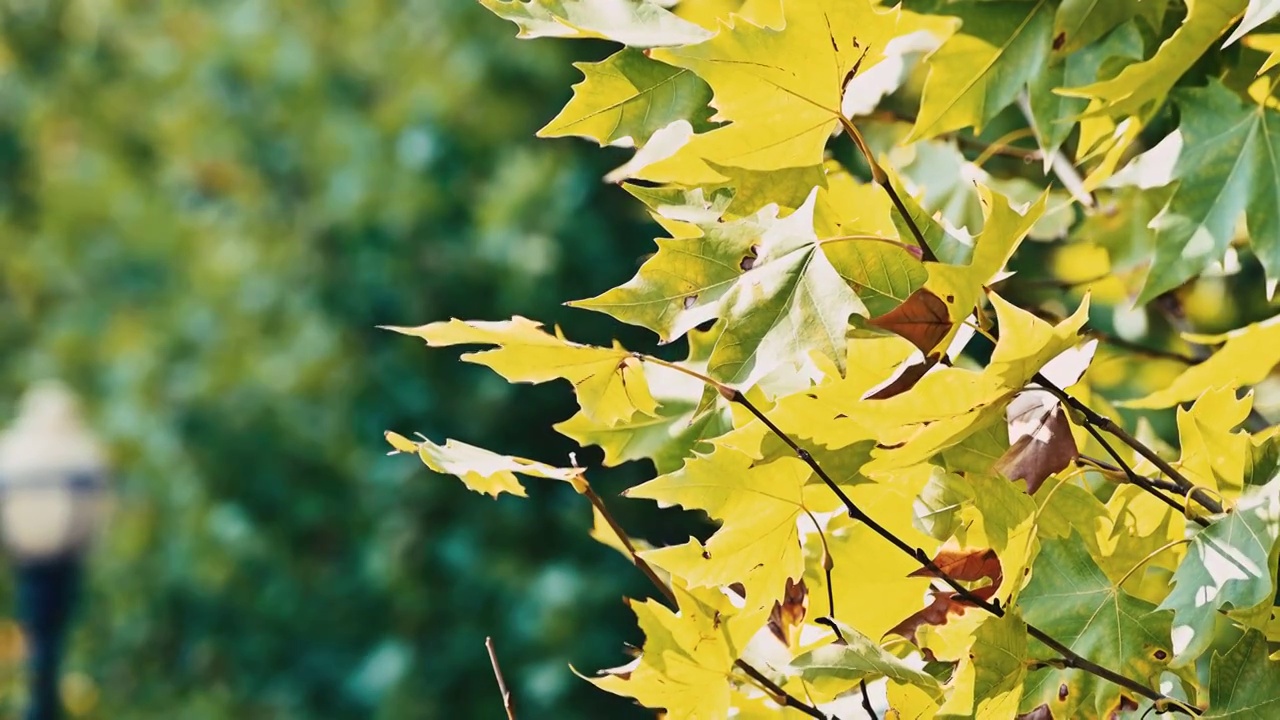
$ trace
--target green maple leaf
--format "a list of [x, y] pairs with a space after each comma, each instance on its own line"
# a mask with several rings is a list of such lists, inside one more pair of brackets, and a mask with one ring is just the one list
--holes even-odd
[[884, 677], [901, 684], [909, 684], [920, 688], [939, 701], [942, 697], [941, 686], [934, 677], [909, 665], [883, 648], [873, 640], [850, 626], [835, 621], [843, 639], [811, 650], [794, 659], [790, 665], [800, 670], [800, 675], [814, 691], [824, 697], [834, 697], [856, 689], [861, 681]]
[[[1018, 600], [1024, 619], [1085, 658], [1148, 686], [1156, 687], [1171, 658], [1169, 635], [1170, 616], [1150, 603], [1131, 596], [1113, 585], [1089, 554], [1088, 545], [1075, 533], [1063, 540], [1043, 540], [1029, 582]], [[1109, 717], [1120, 708], [1123, 696], [1135, 703], [1120, 687], [1082, 670], [1046, 667], [1031, 671], [1026, 682], [1022, 705], [1024, 711], [1047, 704], [1055, 717]], [[1054, 652], [1033, 641], [1032, 655], [1054, 657]]]
[[1012, 102], [1028, 81], [1040, 74], [1050, 51], [1050, 36], [1053, 20], [1053, 5], [1047, 0], [1038, 0], [1033, 3], [972, 1], [945, 6], [944, 12], [961, 18], [961, 29], [926, 59], [930, 71], [924, 87], [919, 114], [907, 142], [913, 141], [968, 127], [980, 132], [987, 123]]
[[1156, 255], [1138, 302], [1145, 302], [1185, 282], [1222, 257], [1232, 239], [1240, 216], [1244, 213], [1254, 250], [1272, 282], [1280, 277], [1280, 113], [1260, 105], [1248, 105], [1215, 80], [1205, 88], [1180, 91], [1174, 95], [1182, 115], [1181, 129], [1184, 145], [1172, 174], [1179, 183], [1164, 210], [1151, 221], [1155, 234]]
[[1238, 720], [1270, 720], [1280, 714], [1280, 663], [1270, 658], [1270, 648], [1265, 636], [1261, 632], [1249, 631], [1227, 653], [1214, 656], [1211, 664], [1209, 690], [1209, 707], [1201, 717], [1207, 720], [1220, 718]]
[[[1077, 51], [1089, 45], [1135, 17], [1144, 17], [1152, 28], [1160, 28], [1164, 13], [1167, 8], [1165, 3], [1142, 0], [1063, 0], [1055, 15], [1053, 34], [1055, 53], [1066, 55]], [[1068, 86], [1083, 83], [1069, 83]], [[1091, 81], [1097, 78], [1087, 78]]]
[[[1047, 156], [1055, 152], [1070, 135], [1074, 122], [1086, 109], [1088, 102], [1082, 98], [1063, 95], [1054, 92], [1058, 88], [1084, 85], [1096, 81], [1105, 61], [1111, 58], [1141, 59], [1143, 47], [1142, 38], [1135, 24], [1128, 22], [1116, 28], [1099, 41], [1085, 45], [1075, 52], [1053, 58], [1045, 70], [1031, 80], [1029, 87], [1031, 119], [1041, 146]], [[1107, 3], [1125, 4], [1114, 0], [1094, 0], [1110, 7]], [[1150, 6], [1158, 3], [1141, 3]]]
[[1175, 664], [1183, 665], [1197, 658], [1210, 644], [1218, 610], [1227, 606], [1235, 610], [1247, 610], [1274, 599], [1275, 554], [1280, 533], [1280, 478], [1274, 478], [1264, 486], [1248, 488], [1231, 513], [1217, 518], [1207, 527], [1195, 535], [1183, 561], [1174, 574], [1172, 590], [1160, 607], [1174, 611], [1172, 635], [1176, 652]]
[[655, 132], [677, 120], [688, 120], [695, 131], [702, 132], [714, 126], [709, 122], [711, 91], [705, 82], [689, 71], [652, 60], [635, 48], [625, 48], [603, 61], [596, 63], [574, 63], [584, 76], [583, 81], [575, 85], [573, 97], [560, 113], [537, 134], [541, 137], [579, 136], [594, 139], [601, 145], [610, 145], [629, 137], [637, 146], [644, 145]]
[[519, 37], [602, 38], [635, 47], [651, 47], [697, 43], [712, 35], [709, 31], [678, 17], [651, 0], [478, 0], [481, 4], [495, 14], [516, 24], [520, 28]]
[[[873, 266], [875, 252], [909, 255], [900, 248], [882, 242], [883, 248], [852, 248], [854, 241], [829, 244], [819, 240], [813, 230], [814, 194], [808, 201], [788, 218], [778, 219], [776, 208], [766, 208], [753, 217], [731, 222], [700, 225], [701, 237], [659, 240], [659, 252], [642, 266], [637, 276], [623, 286], [573, 305], [604, 312], [620, 320], [652, 329], [665, 341], [674, 340], [692, 328], [716, 317], [729, 320], [708, 358], [708, 370], [715, 379], [748, 387], [785, 363], [803, 362], [811, 351], [819, 351], [843, 366], [846, 349], [845, 334], [850, 315], [868, 312], [849, 282], [856, 282], [883, 305], [884, 297], [896, 297], [925, 278], [905, 260], [884, 260]], [[871, 272], [879, 268], [898, 269], [887, 275]]]

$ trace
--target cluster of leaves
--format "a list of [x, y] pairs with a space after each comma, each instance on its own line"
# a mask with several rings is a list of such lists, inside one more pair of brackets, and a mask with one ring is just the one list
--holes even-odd
[[[1239, 292], [1268, 297], [1280, 276], [1280, 115], [1274, 91], [1279, 3], [1256, 0], [950, 0], [679, 0], [480, 0], [528, 37], [606, 38], [625, 47], [599, 63], [585, 63], [571, 102], [540, 133], [636, 147], [634, 158], [609, 176], [646, 206], [667, 234], [630, 282], [573, 304], [652, 331], [662, 345], [687, 339], [686, 358], [576, 343], [525, 318], [392, 328], [436, 346], [483, 346], [464, 358], [517, 383], [570, 382], [581, 411], [555, 428], [585, 446], [600, 446], [606, 466], [648, 458], [661, 475], [624, 494], [706, 513], [719, 528], [683, 544], [649, 547], [625, 536], [579, 466], [557, 467], [464, 445], [387, 435], [394, 446], [483, 494], [525, 494], [518, 475], [568, 482], [596, 507], [599, 539], [623, 550], [653, 581], [662, 600], [631, 603], [647, 640], [631, 662], [590, 680], [674, 718], [841, 717], [888, 708], [899, 717], [1066, 718], [1173, 712], [1210, 717], [1270, 717], [1280, 711], [1276, 567], [1280, 546], [1280, 442], [1245, 387], [1263, 383], [1280, 356], [1274, 320], [1220, 336], [1190, 335], [1166, 348], [1135, 347], [1124, 328], [1157, 316], [1186, 329], [1179, 298], [1204, 277], [1234, 276]], [[1109, 364], [1182, 362], [1165, 387], [1128, 401], [1125, 416], [1104, 392]], [[1048, 255], [1088, 257], [1087, 281], [1043, 286], [1027, 268]], [[1138, 413], [1177, 406], [1174, 449]]]
[[[112, 454], [116, 493], [111, 519], [91, 561], [64, 668], [68, 717], [149, 720], [484, 717], [490, 709], [488, 659], [471, 651], [488, 632], [499, 636], [526, 709], [581, 720], [627, 711], [627, 701], [598, 692], [561, 670], [610, 663], [632, 622], [614, 587], [590, 581], [617, 561], [607, 548], [577, 541], [590, 520], [565, 509], [571, 488], [512, 507], [496, 529], [488, 506], [457, 507], [451, 485], [416, 482], [416, 468], [382, 455], [378, 431], [414, 420], [428, 434], [448, 431], [523, 454], [574, 445], [535, 420], [569, 413], [573, 400], [554, 391], [523, 393], [484, 372], [385, 338], [375, 323], [424, 317], [575, 313], [558, 305], [585, 272], [625, 273], [634, 268], [631, 248], [648, 241], [647, 217], [597, 180], [616, 161], [584, 143], [531, 144], [527, 128], [553, 115], [576, 74], [569, 62], [590, 45], [523, 44], [476, 3], [395, 0], [390, 2], [44, 0], [0, 3], [0, 416], [8, 424], [24, 386], [52, 374], [76, 386]], [[24, 705], [23, 649], [11, 620], [0, 618], [0, 717], [18, 717]], [[10, 573], [0, 570], [0, 614], [13, 609]], [[594, 617], [590, 633], [571, 621], [570, 607]], [[519, 542], [541, 528], [539, 544]], [[445, 581], [466, 568], [466, 583]]]

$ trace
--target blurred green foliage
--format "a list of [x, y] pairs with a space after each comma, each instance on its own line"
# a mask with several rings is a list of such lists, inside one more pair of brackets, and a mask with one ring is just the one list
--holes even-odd
[[[269, 0], [161, 2], [138, 0], [0, 0], [0, 410], [9, 411], [22, 386], [40, 377], [59, 376], [77, 387], [114, 452], [119, 494], [110, 530], [96, 553], [69, 663], [66, 693], [77, 716], [96, 718], [395, 718], [496, 717], [502, 710], [482, 641], [493, 634], [519, 701], [531, 717], [626, 717], [630, 706], [572, 677], [569, 662], [585, 671], [622, 662], [620, 642], [639, 640], [619, 596], [645, 594], [644, 580], [614, 553], [585, 539], [590, 509], [567, 488], [536, 487], [531, 500], [490, 501], [401, 458], [384, 458], [383, 429], [416, 430], [561, 463], [572, 445], [548, 429], [575, 409], [566, 387], [512, 387], [486, 371], [374, 327], [449, 318], [567, 317], [559, 301], [592, 294], [628, 278], [654, 231], [634, 202], [598, 179], [623, 157], [574, 141], [539, 142], [531, 136], [569, 98], [573, 60], [603, 58], [603, 46], [519, 42], [512, 29], [467, 0]], [[575, 335], [600, 341], [611, 328], [587, 313], [572, 312]], [[21, 693], [9, 693], [0, 714], [12, 714]]]

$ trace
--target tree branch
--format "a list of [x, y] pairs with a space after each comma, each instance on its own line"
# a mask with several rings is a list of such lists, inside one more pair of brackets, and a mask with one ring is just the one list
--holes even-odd
[[494, 674], [498, 684], [503, 701], [504, 708], [506, 712], [508, 720], [516, 720], [513, 697], [507, 685], [499, 663], [493, 641], [491, 637], [486, 637], [485, 643], [491, 662]]
[[1079, 412], [1086, 421], [1086, 426], [1092, 425], [1115, 437], [1154, 465], [1177, 485], [1181, 495], [1197, 502], [1212, 514], [1221, 514], [1224, 510], [1222, 504], [1203, 489], [1195, 485], [1156, 453], [1109, 418], [1102, 416], [1049, 380], [1040, 372], [1033, 377], [1034, 382], [1057, 397], [1071, 408]]
[[862, 695], [862, 705], [871, 720], [880, 720], [872, 705], [869, 697], [865, 677], [859, 681], [860, 691]]
[[889, 177], [877, 160], [860, 132], [853, 123], [841, 114], [839, 118], [845, 131], [857, 146], [871, 169], [873, 180], [884, 189], [920, 247], [923, 261], [938, 262], [938, 258], [925, 239], [921, 231], [892, 184]]
[[1113, 458], [1129, 482], [1139, 487], [1179, 512], [1202, 526], [1208, 526], [1209, 522], [1198, 515], [1190, 515], [1186, 507], [1167, 496], [1147, 478], [1135, 472], [1132, 468], [1118, 453], [1106, 439], [1091, 423], [1085, 422], [1084, 429], [1101, 444], [1106, 452]]
[[[953, 589], [959, 597], [997, 617], [1002, 617], [1007, 613], [996, 601], [988, 601], [978, 596], [940, 568], [923, 549], [914, 548], [893, 533], [877, 523], [853, 502], [808, 452], [774, 423], [739, 391], [733, 390], [730, 399], [744, 407], [796, 453], [844, 504], [850, 517], [865, 524], [880, 537], [911, 557]], [[1184, 705], [1138, 682], [1092, 662], [1076, 653], [1034, 626], [1026, 624], [1028, 634], [1060, 654], [1064, 666], [1085, 671], [1115, 684], [1149, 700], [1166, 704], [1188, 714], [1200, 715], [1200, 709]]]

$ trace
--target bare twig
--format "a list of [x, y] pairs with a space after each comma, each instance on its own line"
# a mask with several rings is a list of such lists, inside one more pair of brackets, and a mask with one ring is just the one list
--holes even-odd
[[[1083, 467], [1090, 466], [1107, 474], [1124, 476], [1128, 480], [1128, 473], [1123, 469], [1113, 464], [1091, 456], [1082, 454], [1077, 457], [1076, 464]], [[1177, 494], [1180, 490], [1175, 482], [1161, 478], [1154, 478], [1143, 476], [1145, 482], [1158, 489]]]
[[890, 178], [876, 158], [860, 132], [853, 123], [842, 115], [839, 118], [845, 131], [857, 146], [871, 169], [873, 179], [887, 194], [920, 247], [923, 261], [937, 262], [938, 258], [929, 244], [894, 187]]
[[678, 606], [678, 601], [670, 586], [659, 577], [652, 567], [638, 553], [630, 538], [621, 527], [605, 505], [602, 499], [584, 479], [583, 482], [585, 486], [582, 493], [602, 516], [626, 548], [634, 565], [642, 572], [673, 606]]
[[758, 670], [744, 661], [740, 659], [735, 661], [735, 665], [772, 695], [774, 700], [785, 707], [791, 707], [811, 717], [823, 720], [840, 720], [834, 717], [829, 718], [815, 707], [797, 699], [788, 693]]
[[486, 637], [485, 643], [491, 662], [494, 674], [502, 696], [504, 708], [506, 712], [508, 720], [516, 720], [513, 697], [507, 685], [498, 660], [494, 644], [491, 637]]
[[1141, 488], [1167, 505], [1183, 514], [1202, 526], [1206, 526], [1210, 523], [1200, 516], [1188, 514], [1186, 507], [1167, 496], [1147, 478], [1135, 472], [1130, 465], [1126, 463], [1106, 438], [1094, 427], [1092, 423], [1086, 422], [1084, 428], [1104, 449], [1116, 462], [1123, 473], [1131, 483]]
[[1115, 422], [1091, 409], [1077, 398], [1069, 394], [1046, 378], [1042, 373], [1038, 373], [1033, 378], [1034, 382], [1057, 397], [1082, 416], [1087, 425], [1091, 425], [1115, 437], [1154, 465], [1178, 486], [1180, 494], [1197, 502], [1212, 514], [1221, 514], [1224, 510], [1222, 504], [1202, 488], [1195, 485], [1153, 450], [1137, 439]]
[[859, 681], [860, 690], [862, 697], [862, 705], [871, 720], [880, 720], [872, 705], [869, 697], [865, 677]]
[[[1096, 205], [1096, 201], [1092, 194], [1085, 188], [1084, 182], [1074, 164], [1060, 149], [1056, 149], [1049, 157], [1049, 167], [1058, 177], [1065, 189], [1071, 194], [1073, 198], [1088, 210], [1092, 210]], [[1028, 95], [1024, 90], [1017, 98], [1017, 105], [1022, 112], [1029, 125], [1032, 125], [1032, 112]]]

